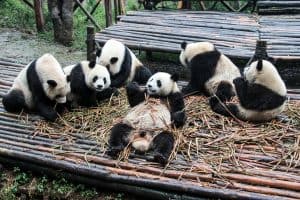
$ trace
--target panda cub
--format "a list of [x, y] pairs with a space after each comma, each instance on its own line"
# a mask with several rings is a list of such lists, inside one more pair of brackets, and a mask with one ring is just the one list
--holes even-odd
[[229, 116], [233, 115], [239, 119], [246, 121], [259, 122], [268, 121], [274, 118], [278, 115], [284, 110], [286, 99], [287, 92], [285, 84], [281, 78], [275, 66], [268, 61], [264, 60], [261, 60], [254, 62], [248, 67], [244, 69], [244, 78], [240, 77], [234, 80], [233, 82], [236, 88], [237, 96], [239, 100], [239, 104], [232, 104], [224, 105], [228, 108], [223, 107], [216, 97], [212, 97], [210, 100], [210, 104], [213, 111], [217, 113], [221, 114], [225, 116]]
[[71, 65], [64, 68], [64, 71], [67, 76], [67, 79], [69, 83], [69, 92], [67, 96], [67, 100], [70, 107], [85, 106], [85, 107], [96, 106], [98, 101], [102, 100], [111, 96], [114, 92], [112, 88], [110, 88], [111, 81], [110, 79], [110, 75], [106, 67], [96, 64], [95, 61], [82, 61], [75, 65]]
[[113, 39], [109, 39], [102, 48], [102, 49], [97, 51], [96, 56], [96, 61], [97, 63], [107, 67], [110, 73], [111, 77], [111, 87], [119, 88], [126, 85], [128, 83], [134, 81], [140, 84], [145, 84], [151, 75], [152, 75], [149, 69], [143, 66], [143, 65], [136, 57], [130, 49], [120, 42]]
[[182, 42], [181, 47], [180, 62], [186, 67], [190, 68], [191, 75], [191, 79], [189, 83], [182, 91], [186, 96], [195, 92], [199, 92], [209, 96], [216, 94], [222, 101], [230, 100], [235, 94], [235, 90], [233, 86], [233, 79], [241, 76], [240, 72], [237, 66], [233, 64], [231, 60], [223, 54], [217, 50], [213, 44], [208, 42], [200, 42], [187, 44], [186, 42]]
[[63, 71], [61, 66], [55, 58], [50, 54], [44, 54], [44, 55], [28, 64], [18, 75], [14, 81], [12, 87], [8, 92], [3, 98], [2, 102], [5, 109], [9, 112], [20, 112], [24, 109], [32, 110], [35, 111], [46, 119], [50, 121], [54, 121], [58, 116], [57, 112], [54, 108], [56, 103], [65, 103], [68, 90], [66, 77]]
[[166, 164], [172, 151], [174, 143], [174, 138], [172, 133], [166, 130], [171, 126], [182, 127], [186, 121], [185, 108], [183, 96], [178, 87], [176, 81], [179, 79], [177, 74], [172, 75], [162, 72], [158, 72], [149, 78], [145, 88], [141, 88], [136, 82], [131, 83], [126, 87], [127, 95], [129, 103], [132, 108], [122, 121], [122, 122], [115, 124], [111, 130], [111, 133], [109, 141], [109, 149], [108, 154], [114, 157], [117, 156], [129, 143], [138, 152], [143, 153], [153, 149], [154, 154], [153, 161], [158, 162], [163, 165]]

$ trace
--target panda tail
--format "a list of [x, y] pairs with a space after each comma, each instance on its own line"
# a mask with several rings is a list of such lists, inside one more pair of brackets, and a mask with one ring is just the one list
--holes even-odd
[[221, 102], [217, 96], [213, 96], [209, 99], [209, 103], [212, 110], [216, 113], [223, 115], [223, 116], [232, 117], [236, 118], [241, 119], [240, 112], [238, 106], [235, 104], [229, 103], [231, 104], [225, 104]]
[[17, 90], [13, 90], [8, 93], [8, 94], [3, 97], [2, 103], [6, 111], [7, 110], [9, 112], [15, 112], [13, 113], [21, 112], [26, 106], [25, 102], [25, 98], [22, 92], [23, 91]]

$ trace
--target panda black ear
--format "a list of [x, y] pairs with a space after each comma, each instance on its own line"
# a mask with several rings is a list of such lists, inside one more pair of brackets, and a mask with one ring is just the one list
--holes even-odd
[[95, 61], [90, 61], [89, 64], [89, 68], [91, 68], [91, 69], [95, 67], [96, 63]]
[[185, 41], [184, 40], [181, 44], [181, 49], [185, 50], [186, 46], [187, 46], [187, 42]]
[[57, 82], [54, 80], [49, 80], [46, 82], [50, 85], [49, 86], [53, 87], [53, 88], [57, 86]]
[[176, 82], [179, 80], [179, 74], [177, 73], [175, 73], [171, 75], [171, 79]]
[[96, 57], [100, 57], [102, 49], [97, 49], [96, 53]]
[[110, 63], [113, 64], [117, 62], [118, 60], [118, 58], [117, 57], [113, 57], [110, 59]]
[[257, 67], [256, 66], [257, 70], [257, 71], [261, 71], [263, 67], [263, 62], [260, 58], [260, 60], [258, 60]]

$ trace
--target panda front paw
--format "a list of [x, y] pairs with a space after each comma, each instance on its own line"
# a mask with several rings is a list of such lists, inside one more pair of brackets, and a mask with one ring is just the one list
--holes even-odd
[[213, 109], [216, 105], [220, 103], [218, 97], [214, 96], [213, 96], [211, 98], [210, 96], [209, 102], [210, 106], [212, 109], [213, 111]]
[[154, 162], [158, 162], [159, 163], [163, 166], [165, 166], [168, 162], [168, 158], [166, 158], [163, 154], [159, 153], [156, 153], [154, 156]]
[[176, 112], [172, 114], [172, 118], [173, 124], [174, 124], [176, 128], [181, 127], [186, 123], [184, 122], [188, 119], [187, 118], [185, 114], [185, 112], [181, 111], [177, 111], [179, 112]]
[[46, 120], [53, 122], [58, 118], [58, 113], [54, 111], [52, 112], [44, 113], [43, 116]]
[[119, 146], [117, 147], [110, 147], [106, 152], [106, 154], [110, 156], [115, 159], [118, 158], [119, 154], [123, 149], [123, 148]]

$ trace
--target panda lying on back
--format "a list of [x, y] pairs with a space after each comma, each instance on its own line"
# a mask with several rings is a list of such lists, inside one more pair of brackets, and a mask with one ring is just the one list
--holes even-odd
[[[178, 127], [183, 126], [186, 120], [185, 110], [183, 96], [177, 86], [178, 74], [171, 75], [163, 72], [158, 72], [149, 78], [145, 89], [141, 89], [138, 84], [134, 82], [129, 84], [126, 88], [130, 106], [133, 107], [122, 121], [122, 122], [115, 124], [111, 130], [111, 133], [109, 141], [109, 149], [108, 154], [114, 157], [118, 155], [129, 143], [136, 151], [144, 153], [151, 149], [154, 151], [154, 161], [158, 162], [164, 165], [166, 164], [173, 148], [174, 142], [174, 138], [171, 132], [165, 130], [172, 125]], [[145, 95], [149, 95], [150, 99], [145, 99]]]
[[254, 62], [248, 67], [244, 69], [244, 78], [238, 78], [234, 80], [234, 83], [236, 88], [237, 96], [239, 99], [239, 104], [232, 104], [224, 105], [228, 108], [223, 107], [223, 105], [218, 101], [217, 97], [212, 97], [210, 100], [210, 104], [213, 111], [220, 114], [227, 116], [231, 116], [231, 114], [242, 120], [246, 121], [250, 121], [257, 122], [266, 121], [270, 120], [274, 118], [284, 110], [287, 92], [286, 87], [278, 72], [275, 67], [269, 61], [263, 60], [258, 61]]
[[136, 57], [130, 49], [120, 42], [113, 39], [109, 39], [102, 48], [102, 49], [97, 51], [96, 56], [96, 61], [97, 63], [107, 67], [111, 75], [111, 87], [119, 88], [126, 85], [128, 83], [134, 81], [140, 84], [145, 84], [151, 75], [152, 75], [149, 69], [143, 66], [143, 65]]
[[95, 61], [82, 61], [75, 65], [71, 65], [64, 68], [64, 71], [67, 76], [67, 79], [70, 85], [70, 91], [67, 96], [68, 103], [70, 103], [71, 107], [84, 106], [88, 107], [92, 106], [96, 106], [98, 101], [108, 98], [115, 92], [110, 86], [111, 81], [110, 79], [110, 75], [107, 69], [103, 66], [96, 64]]
[[182, 51], [181, 49], [180, 60], [183, 65], [190, 68], [191, 75], [191, 79], [189, 83], [182, 91], [185, 95], [191, 94], [195, 92], [200, 92], [208, 96], [211, 96], [215, 94], [223, 101], [230, 100], [235, 94], [235, 90], [232, 83], [233, 79], [241, 76], [240, 72], [237, 66], [233, 64], [231, 60], [227, 57], [218, 51], [212, 43], [206, 42], [200, 42], [188, 44], [184, 41], [181, 45]]
[[65, 103], [68, 90], [66, 78], [61, 66], [55, 58], [50, 54], [45, 54], [27, 65], [18, 75], [14, 82], [12, 88], [8, 92], [3, 98], [2, 102], [6, 110], [10, 112], [20, 112], [24, 109], [34, 110], [40, 115], [48, 120], [53, 121], [59, 116], [54, 108], [56, 103]]

